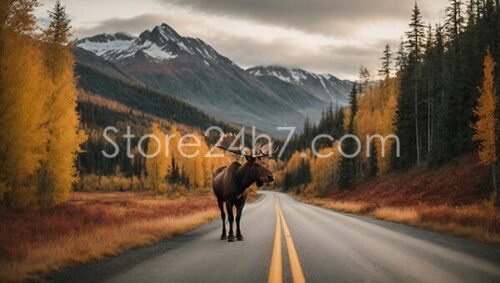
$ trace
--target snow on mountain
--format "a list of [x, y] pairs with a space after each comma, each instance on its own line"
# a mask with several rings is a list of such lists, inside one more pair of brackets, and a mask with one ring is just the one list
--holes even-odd
[[196, 56], [204, 60], [205, 64], [208, 66], [212, 63], [228, 63], [232, 64], [232, 62], [218, 53], [210, 46], [200, 39], [180, 36], [176, 31], [164, 23], [155, 27], [151, 30], [146, 30], [137, 37], [132, 37], [124, 33], [108, 34], [104, 33], [92, 37], [81, 39], [76, 41], [76, 45], [108, 60], [113, 61], [118, 61], [133, 57], [139, 54], [143, 54], [155, 60], [166, 61], [171, 60], [183, 55], [188, 56]]
[[248, 70], [244, 70], [222, 55], [201, 39], [181, 36], [167, 24], [161, 24], [134, 37], [123, 33], [103, 34], [81, 39], [75, 42], [78, 64], [93, 68], [113, 78], [117, 78], [177, 97], [222, 120], [247, 126], [255, 126], [264, 131], [277, 134], [284, 134], [276, 129], [280, 126], [292, 125], [300, 127], [307, 116], [312, 121], [319, 121], [323, 109], [327, 108], [330, 103], [341, 106], [346, 104], [351, 84], [329, 75], [319, 75], [299, 69], [288, 69], [277, 66], [271, 67], [256, 67]]
[[270, 66], [266, 67], [262, 66], [257, 66], [259, 67], [254, 67], [247, 70], [250, 73], [256, 76], [273, 76], [283, 81], [299, 85], [303, 85], [305, 81], [310, 80], [314, 80], [321, 84], [325, 91], [329, 92], [329, 88], [327, 88], [327, 84], [332, 85], [337, 84], [340, 80], [328, 74], [317, 74], [300, 69], [290, 69], [279, 66]]
[[76, 41], [75, 44], [79, 47], [86, 50], [90, 51], [99, 56], [106, 58], [111, 57], [111, 55], [117, 52], [121, 52], [129, 48], [136, 39], [136, 38], [125, 33], [120, 32], [113, 34], [102, 33], [91, 37], [81, 39]]
[[351, 82], [341, 80], [329, 74], [318, 74], [296, 68], [291, 69], [280, 66], [259, 66], [247, 69], [247, 72], [258, 77], [274, 77], [284, 82], [293, 84], [302, 88], [316, 95], [320, 99], [326, 102], [331, 101], [338, 101], [342, 104], [347, 101], [347, 95], [352, 85]]

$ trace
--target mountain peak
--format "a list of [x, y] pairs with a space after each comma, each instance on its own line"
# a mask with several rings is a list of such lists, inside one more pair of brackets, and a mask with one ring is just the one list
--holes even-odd
[[172, 27], [165, 23], [163, 23], [154, 27], [150, 30], [146, 30], [140, 34], [137, 38], [132, 37], [124, 33], [108, 34], [101, 34], [76, 41], [76, 45], [106, 59], [114, 62], [123, 60], [133, 58], [137, 55], [144, 56], [156, 61], [168, 61], [181, 56], [201, 59], [203, 64], [210, 67], [213, 64], [227, 64], [235, 66], [233, 62], [218, 53], [209, 45], [202, 40], [197, 38], [184, 37], [178, 34]]
[[165, 23], [160, 24], [162, 25], [155, 26], [151, 32], [151, 35], [160, 37], [160, 38], [164, 39], [163, 42], [168, 41], [177, 41], [182, 38], [174, 29]]

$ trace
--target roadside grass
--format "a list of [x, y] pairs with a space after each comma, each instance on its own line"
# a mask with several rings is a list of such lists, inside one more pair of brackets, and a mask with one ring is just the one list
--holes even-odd
[[500, 210], [493, 207], [490, 203], [476, 204], [457, 206], [438, 205], [436, 206], [426, 205], [404, 206], [400, 207], [394, 206], [380, 206], [376, 204], [365, 202], [341, 201], [336, 201], [331, 199], [304, 197], [298, 197], [301, 201], [326, 208], [342, 212], [366, 215], [379, 219], [392, 222], [405, 224], [430, 230], [465, 237], [484, 242], [496, 244], [500, 244]]
[[300, 199], [308, 203], [330, 209], [342, 212], [358, 214], [362, 214], [367, 212], [370, 210], [369, 205], [365, 203], [346, 201], [335, 201], [330, 199], [316, 198], [302, 198]]
[[392, 172], [375, 178], [368, 179], [357, 184], [351, 190], [339, 190], [334, 186], [318, 196], [306, 196], [298, 198], [308, 203], [347, 213], [361, 214], [388, 221], [406, 224], [435, 231], [442, 232], [486, 242], [500, 244], [500, 210], [492, 205], [491, 199], [490, 169], [479, 164], [477, 154], [469, 154], [455, 160], [444, 166], [437, 168], [414, 168], [407, 171]]
[[402, 208], [394, 207], [381, 207], [374, 210], [369, 214], [379, 219], [395, 222], [408, 224], [413, 225], [417, 224], [420, 218], [420, 216], [417, 209], [409, 207], [400, 207]]
[[42, 276], [72, 264], [88, 262], [117, 254], [131, 248], [144, 245], [191, 230], [202, 224], [214, 219], [218, 216], [214, 198], [206, 194], [185, 196], [174, 200], [142, 192], [140, 193], [74, 193], [68, 202], [52, 209], [36, 211], [20, 211], [0, 212], [0, 282], [36, 281]]

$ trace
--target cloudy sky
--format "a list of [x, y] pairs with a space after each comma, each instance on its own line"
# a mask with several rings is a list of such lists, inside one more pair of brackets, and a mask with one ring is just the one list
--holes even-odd
[[[134, 35], [164, 22], [171, 26], [182, 35], [201, 38], [221, 53], [245, 68], [257, 65], [283, 65], [289, 67], [297, 67], [320, 73], [330, 73], [344, 79], [355, 79], [360, 65], [364, 65], [374, 72], [378, 69], [380, 53], [387, 42], [396, 50], [401, 37], [408, 28], [408, 21], [413, 5], [413, 0], [140, 0], [61, 0], [73, 20], [72, 24], [75, 37], [82, 37], [104, 32], [124, 31]], [[442, 18], [447, 0], [419, 0], [425, 22], [438, 23]], [[47, 17], [47, 12], [56, 0], [42, 0], [36, 15], [42, 18]]]

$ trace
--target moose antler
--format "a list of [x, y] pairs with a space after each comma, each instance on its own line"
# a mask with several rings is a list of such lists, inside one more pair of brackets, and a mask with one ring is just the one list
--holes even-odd
[[257, 144], [253, 149], [247, 148], [249, 147], [244, 147], [240, 144], [240, 140], [237, 135], [231, 134], [226, 134], [222, 135], [218, 143], [217, 147], [229, 152], [239, 155], [247, 157], [259, 158], [264, 157], [269, 157], [277, 151], [277, 147], [272, 147], [272, 144], [267, 144], [263, 146]]
[[277, 151], [278, 147], [276, 146], [273, 147], [271, 142], [271, 144], [267, 144], [261, 147], [259, 144], [258, 151], [259, 152], [256, 157], [260, 158], [261, 157], [267, 157], [271, 156]]
[[238, 155], [246, 156], [250, 156], [253, 154], [249, 153], [247, 149], [242, 147], [240, 143], [240, 139], [232, 133], [228, 134], [223, 134], [220, 139], [218, 143], [217, 147], [224, 150]]

